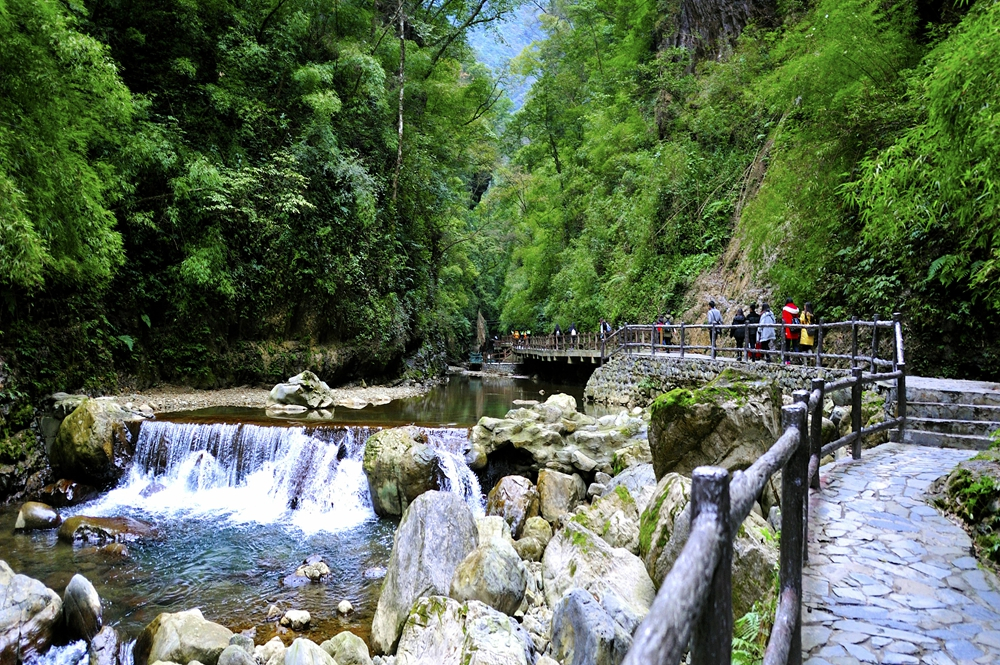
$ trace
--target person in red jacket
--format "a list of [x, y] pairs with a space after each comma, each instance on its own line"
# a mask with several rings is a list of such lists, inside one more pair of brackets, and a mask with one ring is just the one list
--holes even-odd
[[[798, 353], [801, 330], [800, 325], [800, 309], [794, 304], [793, 299], [789, 298], [782, 310], [782, 319], [785, 325], [785, 331], [784, 348], [786, 353], [791, 352]], [[785, 363], [790, 364], [791, 358], [786, 358]]]

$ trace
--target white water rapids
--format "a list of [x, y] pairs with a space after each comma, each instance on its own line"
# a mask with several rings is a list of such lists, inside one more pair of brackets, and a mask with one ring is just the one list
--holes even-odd
[[[124, 507], [163, 517], [224, 517], [237, 524], [291, 524], [306, 533], [343, 530], [376, 518], [362, 464], [365, 441], [376, 429], [350, 426], [312, 427], [290, 427], [219, 423], [212, 424], [148, 421], [141, 426], [131, 469], [120, 485], [87, 510], [92, 514], [119, 514]], [[465, 463], [463, 454], [467, 443], [467, 429], [424, 429], [429, 444], [437, 453], [443, 489], [462, 495], [477, 516], [483, 514], [483, 501], [478, 479]]]

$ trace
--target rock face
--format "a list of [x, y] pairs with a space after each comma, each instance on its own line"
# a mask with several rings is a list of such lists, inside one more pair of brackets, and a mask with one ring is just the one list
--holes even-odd
[[34, 502], [26, 502], [21, 508], [19, 512], [14, 526], [15, 530], [23, 530], [27, 531], [36, 530], [43, 530], [57, 528], [62, 522], [61, 516], [52, 508], [44, 503]]
[[628, 630], [634, 630], [645, 616], [655, 596], [654, 586], [640, 558], [621, 548], [613, 548], [597, 535], [582, 525], [572, 521], [556, 533], [546, 549], [542, 560], [545, 597], [548, 605], [553, 608], [571, 588], [578, 587], [590, 592], [613, 618]]
[[618, 486], [614, 491], [599, 498], [591, 505], [579, 511], [572, 519], [596, 533], [612, 547], [625, 549], [634, 554], [639, 553], [639, 520], [640, 514], [635, 501], [624, 486]]
[[551, 651], [554, 658], [565, 665], [617, 665], [622, 662], [632, 643], [631, 635], [621, 626], [596, 602], [591, 594], [579, 588], [574, 588], [563, 597], [554, 609], [551, 630]]
[[525, 571], [517, 551], [503, 539], [495, 538], [480, 543], [459, 565], [455, 571], [450, 588], [450, 596], [461, 603], [470, 600], [478, 600], [507, 615], [513, 615], [520, 606], [524, 597], [526, 582]]
[[331, 656], [318, 645], [311, 641], [305, 638], [296, 638], [284, 653], [284, 665], [338, 665]]
[[[12, 502], [37, 495], [40, 487], [51, 481], [51, 468], [43, 447], [32, 430], [25, 430], [0, 438], [0, 501]], [[0, 413], [0, 426], [3, 426], [3, 417]]]
[[216, 665], [220, 655], [228, 645], [233, 633], [221, 625], [205, 620], [198, 608], [177, 613], [161, 613], [140, 633], [133, 648], [134, 665], [145, 665], [158, 661], [178, 663], [189, 663], [196, 660], [204, 665]]
[[748, 467], [775, 442], [780, 434], [780, 417], [781, 397], [775, 382], [747, 380], [727, 371], [701, 389], [695, 390], [675, 389], [657, 398], [652, 404], [649, 437], [655, 475], [658, 479], [672, 471], [689, 475], [694, 468], [703, 465], [721, 466], [731, 471]]
[[371, 665], [372, 663], [367, 646], [363, 640], [349, 631], [344, 631], [323, 643], [319, 646], [330, 655], [338, 665]]
[[506, 476], [499, 481], [489, 493], [487, 500], [486, 514], [500, 516], [508, 523], [515, 538], [519, 538], [525, 522], [530, 518], [539, 515], [539, 494], [533, 483], [528, 479], [521, 476]]
[[548, 468], [566, 473], [602, 471], [610, 472], [619, 450], [640, 443], [646, 428], [644, 420], [626, 413], [599, 421], [576, 411], [576, 399], [569, 395], [555, 394], [544, 403], [511, 410], [501, 419], [483, 417], [473, 429], [470, 458], [480, 459], [504, 447], [511, 446], [528, 452], [532, 457], [534, 469]]
[[73, 516], [64, 521], [58, 532], [58, 538], [66, 542], [86, 542], [96, 544], [103, 544], [111, 542], [129, 542], [150, 537], [154, 534], [152, 526], [144, 522], [124, 517], [105, 518], [81, 516]]
[[63, 613], [64, 623], [71, 639], [82, 639], [90, 642], [100, 631], [103, 624], [101, 600], [94, 586], [83, 575], [75, 574], [67, 586], [63, 596]]
[[49, 453], [50, 461], [54, 470], [63, 476], [104, 488], [119, 479], [125, 470], [133, 452], [125, 422], [136, 417], [111, 401], [87, 398], [73, 412], [62, 421]]
[[538, 481], [542, 517], [551, 522], [555, 521], [564, 514], [572, 512], [586, 497], [586, 485], [581, 477], [577, 474], [570, 475], [547, 469], [539, 470]]
[[326, 383], [320, 380], [318, 376], [310, 371], [305, 371], [288, 379], [287, 383], [281, 383], [274, 386], [268, 395], [267, 402], [267, 407], [282, 406], [289, 406], [300, 407], [304, 410], [313, 409], [325, 409], [334, 405], [335, 400], [332, 391]]
[[367, 440], [363, 461], [363, 466], [368, 482], [374, 509], [380, 516], [399, 516], [416, 497], [430, 490], [441, 489], [443, 476], [436, 452], [426, 444], [425, 435], [416, 427], [402, 427], [383, 430], [373, 435]]
[[482, 603], [472, 600], [462, 604], [452, 599], [438, 596], [420, 599], [407, 619], [396, 656], [396, 665], [532, 665], [531, 639], [516, 621]]
[[0, 561], [0, 587], [5, 591], [0, 597], [0, 663], [12, 665], [34, 657], [48, 649], [53, 639], [53, 633], [61, 616], [62, 604], [57, 594], [40, 582], [24, 575], [15, 574], [5, 561]]
[[[659, 482], [652, 500], [640, 520], [640, 554], [652, 579], [659, 585], [669, 572], [687, 539], [690, 530], [689, 505], [691, 479], [670, 472]], [[732, 586], [734, 613], [737, 618], [749, 611], [755, 601], [766, 597], [772, 592], [772, 574], [778, 559], [778, 547], [767, 523], [761, 516], [751, 512], [743, 523], [734, 541]]]
[[470, 508], [456, 495], [445, 492], [432, 491], [419, 495], [406, 510], [397, 530], [390, 560], [372, 625], [371, 644], [377, 654], [393, 653], [404, 623], [415, 601], [422, 596], [447, 595], [457, 567], [478, 545], [476, 524]]

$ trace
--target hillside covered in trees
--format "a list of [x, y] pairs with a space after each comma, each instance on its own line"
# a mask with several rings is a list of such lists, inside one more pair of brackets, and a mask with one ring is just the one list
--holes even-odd
[[[903, 311], [915, 372], [981, 378], [1000, 375], [1000, 216], [998, 209], [1000, 5], [992, 1], [756, 0], [553, 0], [526, 11], [521, 0], [220, 0], [192, 3], [179, 0], [0, 0], [0, 402], [12, 422], [24, 397], [59, 390], [105, 390], [166, 380], [208, 386], [277, 380], [308, 366], [333, 381], [362, 376], [396, 377], [466, 351], [478, 310], [504, 328], [595, 327], [599, 317], [646, 322], [663, 312], [680, 313], [694, 304], [693, 282], [708, 272], [743, 275], [733, 282], [813, 302], [824, 318]], [[492, 69], [476, 62], [468, 35], [525, 28], [506, 19], [540, 20], [545, 35], [511, 63], [516, 78], [535, 82], [515, 113]]]

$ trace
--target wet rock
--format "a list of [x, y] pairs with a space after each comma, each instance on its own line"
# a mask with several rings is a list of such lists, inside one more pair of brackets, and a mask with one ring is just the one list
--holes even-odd
[[287, 383], [280, 383], [274, 386], [267, 397], [267, 407], [284, 406], [295, 406], [307, 409], [325, 409], [334, 405], [335, 397], [329, 386], [311, 371], [305, 371], [288, 379]]
[[217, 665], [258, 665], [251, 652], [248, 652], [244, 647], [236, 645], [230, 644], [219, 654]]
[[147, 498], [165, 490], [166, 486], [161, 483], [155, 481], [150, 483], [140, 491], [140, 497]]
[[14, 572], [6, 562], [0, 560], [0, 588], [5, 590], [0, 596], [0, 663], [14, 663], [30, 660], [47, 650], [53, 641], [54, 631], [61, 617], [62, 603], [58, 595], [37, 580]]
[[524, 524], [527, 519], [538, 515], [540, 510], [539, 503], [540, 499], [538, 491], [530, 480], [521, 476], [506, 476], [499, 481], [489, 493], [486, 508], [486, 514], [500, 516], [508, 523], [515, 538], [519, 537]]
[[349, 614], [354, 611], [353, 605], [347, 600], [342, 600], [338, 605], [337, 609], [339, 614], [345, 615]]
[[161, 613], [140, 633], [133, 648], [134, 665], [145, 665], [158, 661], [186, 663], [196, 660], [206, 665], [216, 665], [221, 654], [228, 646], [233, 633], [224, 626], [205, 620], [200, 610], [198, 608], [176, 613]]
[[[230, 646], [236, 646], [241, 648], [249, 654], [253, 656], [255, 647], [253, 638], [248, 635], [241, 633], [235, 634], [230, 638]], [[255, 633], [256, 629], [250, 629]]]
[[300, 631], [308, 627], [311, 621], [311, 616], [309, 612], [304, 610], [288, 610], [282, 617], [279, 623], [283, 626], [289, 627], [293, 630]]
[[596, 602], [591, 594], [578, 587], [569, 591], [554, 608], [551, 631], [551, 654], [557, 661], [566, 665], [616, 665], [622, 661], [632, 644], [631, 635], [621, 626]]
[[373, 665], [370, 657], [368, 647], [362, 639], [349, 631], [343, 631], [334, 637], [322, 643], [320, 647], [333, 658], [337, 665]]
[[100, 487], [106, 487], [119, 479], [125, 470], [133, 452], [125, 422], [136, 417], [108, 399], [86, 399], [60, 424], [58, 432], [49, 454], [53, 469], [63, 476]]
[[40, 490], [38, 497], [40, 501], [55, 507], [64, 507], [76, 505], [97, 497], [99, 493], [96, 488], [66, 479], [61, 479], [54, 483], [45, 486]]
[[101, 600], [96, 590], [89, 580], [81, 575], [75, 574], [67, 586], [63, 595], [63, 619], [68, 633], [71, 639], [82, 639], [89, 642], [97, 635], [103, 625]]
[[388, 569], [373, 620], [371, 642], [374, 652], [382, 654], [394, 652], [403, 626], [415, 601], [422, 596], [447, 595], [456, 568], [477, 545], [477, 527], [471, 511], [464, 501], [452, 493], [431, 491], [420, 495], [408, 507], [397, 530]]
[[720, 466], [731, 471], [748, 467], [771, 447], [780, 434], [780, 392], [776, 382], [743, 378], [730, 371], [726, 371], [702, 388], [695, 390], [675, 389], [657, 398], [650, 407], [649, 442], [657, 479], [672, 471], [689, 475], [694, 468], [704, 465]]
[[548, 469], [541, 469], [538, 476], [538, 489], [540, 496], [540, 502], [541, 516], [550, 522], [556, 521], [562, 515], [570, 512], [586, 498], [586, 485], [580, 476], [576, 474], [570, 475]]
[[399, 516], [415, 498], [427, 491], [441, 489], [442, 474], [436, 452], [426, 444], [425, 436], [417, 427], [402, 427], [383, 430], [371, 436], [366, 443], [363, 464], [375, 512], [382, 516]]
[[152, 536], [154, 532], [150, 524], [129, 518], [121, 517], [105, 518], [99, 517], [75, 516], [69, 518], [64, 521], [58, 532], [58, 538], [66, 542], [75, 543], [83, 542], [101, 544], [113, 542], [131, 542]]
[[598, 499], [590, 506], [581, 507], [572, 519], [582, 524], [598, 535], [613, 547], [626, 549], [633, 554], [639, 554], [639, 513], [636, 503], [627, 489], [620, 485], [612, 492]]
[[15, 530], [31, 531], [34, 530], [44, 530], [56, 528], [62, 523], [62, 518], [54, 509], [44, 503], [34, 502], [26, 502], [21, 507], [14, 526]]
[[507, 615], [512, 615], [520, 606], [524, 596], [526, 580], [520, 556], [511, 545], [499, 538], [494, 538], [481, 543], [456, 568], [450, 587], [450, 596], [461, 603], [470, 600], [478, 600]]
[[104, 626], [91, 641], [88, 649], [89, 659], [89, 665], [120, 665], [121, 661], [121, 644], [119, 636], [114, 628], [110, 626]]
[[331, 656], [318, 645], [310, 640], [301, 637], [295, 639], [291, 645], [285, 650], [284, 657], [284, 665], [338, 665]]
[[305, 560], [296, 570], [292, 575], [284, 578], [283, 583], [287, 586], [297, 586], [301, 584], [316, 583], [320, 582], [332, 573], [329, 567], [317, 554]]

